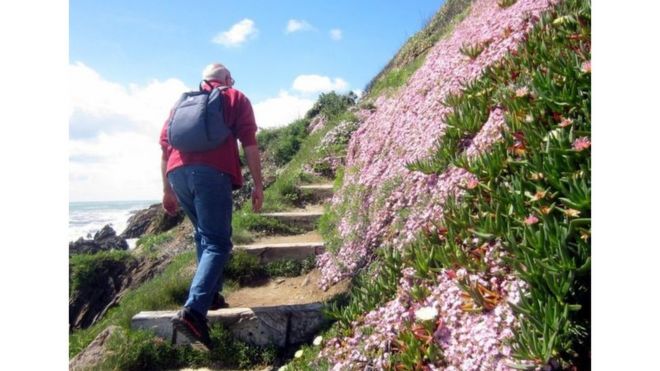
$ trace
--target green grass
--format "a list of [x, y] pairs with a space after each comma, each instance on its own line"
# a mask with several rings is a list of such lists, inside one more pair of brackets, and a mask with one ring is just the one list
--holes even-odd
[[130, 261], [136, 260], [129, 251], [113, 250], [91, 254], [75, 254], [69, 257], [69, 293], [70, 297], [74, 293], [93, 289], [98, 282], [107, 280], [108, 272], [115, 269], [118, 266], [125, 266]]
[[148, 256], [153, 256], [157, 251], [158, 246], [163, 244], [169, 242], [174, 239], [173, 230], [153, 235], [152, 234], [144, 235], [137, 240], [136, 247], [136, 251], [140, 253], [144, 254]]
[[370, 89], [369, 95], [375, 97], [379, 96], [385, 93], [392, 93], [405, 84], [416, 70], [423, 64], [426, 54], [423, 54], [414, 59], [413, 61], [401, 67], [394, 67], [390, 69], [378, 79]]

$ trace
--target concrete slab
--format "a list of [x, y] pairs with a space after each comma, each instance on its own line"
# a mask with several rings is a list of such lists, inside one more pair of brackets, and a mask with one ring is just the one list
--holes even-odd
[[321, 206], [315, 207], [303, 210], [295, 210], [284, 212], [280, 212], [262, 213], [261, 215], [265, 217], [275, 218], [281, 222], [290, 225], [308, 230], [314, 229], [319, 218], [323, 215], [323, 210]]
[[303, 185], [299, 186], [305, 196], [305, 199], [311, 202], [317, 203], [326, 201], [332, 198], [334, 193], [332, 184], [312, 184], [310, 185]]
[[295, 243], [271, 243], [244, 245], [240, 245], [234, 246], [234, 250], [242, 250], [248, 253], [259, 257], [261, 263], [265, 263], [277, 260], [286, 259], [303, 260], [308, 257], [318, 255], [324, 252], [324, 242], [299, 242]]
[[[318, 303], [311, 304], [248, 308], [228, 308], [208, 312], [209, 324], [222, 323], [239, 339], [257, 345], [265, 345], [272, 344], [281, 347], [310, 340], [326, 321], [321, 311], [322, 304]], [[156, 335], [167, 340], [172, 339], [172, 326], [170, 321], [177, 311], [150, 311], [139, 313], [132, 318], [131, 325], [132, 329], [148, 329], [154, 331]], [[176, 340], [178, 344], [190, 343], [184, 334], [177, 334]]]

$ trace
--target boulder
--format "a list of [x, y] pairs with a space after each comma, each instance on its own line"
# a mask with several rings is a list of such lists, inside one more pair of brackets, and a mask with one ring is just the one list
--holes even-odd
[[112, 249], [123, 250], [128, 250], [128, 244], [124, 238], [117, 236], [115, 231], [110, 225], [106, 225], [94, 235], [93, 239], [85, 239], [81, 237], [77, 241], [69, 243], [69, 255], [83, 253], [93, 254], [102, 251], [107, 251]]
[[161, 204], [150, 205], [149, 208], [138, 211], [129, 218], [127, 227], [120, 237], [126, 238], [138, 238], [145, 234], [158, 234], [169, 230], [180, 224], [184, 219], [184, 213], [181, 209], [176, 215], [172, 216], [168, 215], [163, 209]]
[[74, 371], [92, 370], [97, 368], [103, 360], [106, 354], [106, 344], [113, 334], [121, 328], [113, 325], [104, 330], [82, 351], [69, 361], [69, 370]]

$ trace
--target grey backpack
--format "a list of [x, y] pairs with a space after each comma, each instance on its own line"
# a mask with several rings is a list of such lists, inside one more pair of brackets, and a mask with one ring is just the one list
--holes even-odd
[[176, 105], [168, 125], [168, 141], [171, 146], [182, 152], [197, 152], [206, 151], [216, 148], [222, 144], [231, 132], [224, 121], [223, 108], [223, 96], [222, 91], [228, 87], [214, 87], [211, 92], [203, 91], [200, 85], [200, 91], [194, 91], [183, 93]]

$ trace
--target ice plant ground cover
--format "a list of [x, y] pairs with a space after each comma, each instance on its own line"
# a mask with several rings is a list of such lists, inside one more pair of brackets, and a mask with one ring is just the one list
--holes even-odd
[[[439, 42], [399, 96], [377, 100], [377, 111], [363, 122], [351, 141], [342, 197], [335, 199], [336, 209], [348, 214], [336, 224], [346, 242], [322, 261], [328, 284], [363, 267], [347, 305], [329, 310], [339, 321], [339, 335], [324, 342], [319, 358], [339, 369], [393, 368], [400, 369], [508, 369], [512, 367], [557, 369], [571, 367], [588, 368], [590, 325], [590, 92], [590, 2], [581, 0], [567, 0], [555, 5], [537, 1], [506, 2], [504, 8], [495, 1], [475, 1], [469, 15], [448, 39]], [[461, 47], [488, 40], [487, 46], [473, 58], [461, 54]], [[438, 317], [432, 325], [414, 316], [425, 307], [438, 310]]]
[[[401, 92], [391, 97], [381, 97], [375, 102], [376, 110], [365, 119], [353, 136], [349, 145], [344, 180], [345, 191], [340, 190], [336, 203], [360, 203], [359, 207], [347, 211], [354, 214], [344, 216], [338, 226], [339, 233], [345, 242], [336, 256], [327, 255], [321, 265], [326, 283], [330, 284], [352, 274], [372, 257], [373, 250], [384, 243], [399, 248], [411, 241], [428, 220], [441, 217], [444, 200], [458, 190], [458, 185], [470, 176], [461, 168], [450, 169], [441, 174], [427, 175], [407, 170], [406, 163], [429, 156], [436, 141], [448, 127], [443, 118], [451, 110], [443, 101], [452, 93], [459, 92], [467, 82], [475, 80], [486, 67], [499, 60], [523, 40], [541, 11], [551, 5], [547, 0], [521, 0], [506, 8], [502, 8], [493, 0], [480, 0], [474, 2], [468, 15], [448, 37], [438, 42], [429, 53], [424, 64], [416, 71]], [[488, 40], [488, 46], [474, 59], [464, 55], [461, 50], [464, 45], [482, 43]], [[383, 188], [398, 177], [400, 181], [393, 187]], [[386, 197], [382, 206], [375, 201], [380, 197]], [[481, 125], [486, 121], [475, 121], [471, 125]]]

